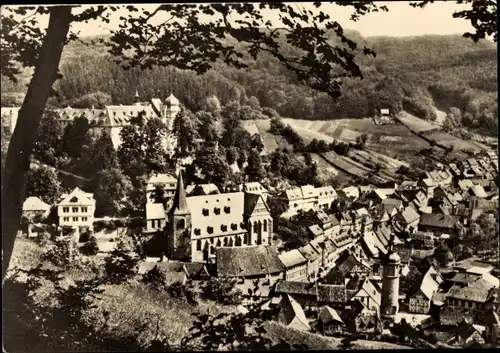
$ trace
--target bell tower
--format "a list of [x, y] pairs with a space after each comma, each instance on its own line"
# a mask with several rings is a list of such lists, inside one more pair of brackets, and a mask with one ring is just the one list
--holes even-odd
[[395, 252], [393, 250], [394, 234], [391, 238], [389, 250], [382, 262], [383, 269], [382, 292], [381, 314], [382, 318], [393, 320], [395, 315], [399, 312], [399, 290], [400, 264], [400, 256]]
[[167, 227], [168, 231], [167, 238], [167, 257], [172, 260], [189, 261], [191, 256], [191, 213], [187, 205], [187, 199], [183, 181], [182, 171], [180, 171], [178, 175], [178, 181], [172, 207], [168, 215], [169, 226]]

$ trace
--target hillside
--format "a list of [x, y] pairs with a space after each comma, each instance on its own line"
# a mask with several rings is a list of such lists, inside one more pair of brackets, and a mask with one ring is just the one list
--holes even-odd
[[[61, 68], [64, 78], [55, 84], [60, 97], [51, 99], [51, 104], [58, 106], [88, 107], [109, 104], [130, 104], [136, 88], [144, 99], [172, 92], [192, 111], [202, 110], [205, 97], [214, 94], [218, 96], [222, 105], [235, 100], [254, 109], [246, 119], [255, 119], [263, 107], [273, 108], [282, 116], [294, 119], [321, 120], [332, 120], [346, 118], [356, 119], [371, 116], [375, 108], [390, 107], [395, 111], [405, 110], [418, 117], [433, 120], [439, 116], [440, 123], [451, 107], [459, 108], [459, 116], [454, 118], [459, 124], [488, 133], [496, 133], [497, 119], [497, 83], [496, 50], [494, 43], [485, 40], [475, 43], [460, 36], [428, 36], [403, 38], [387, 37], [362, 38], [358, 33], [351, 32], [350, 36], [359, 42], [372, 47], [377, 53], [376, 58], [360, 56], [358, 60], [365, 79], [345, 79], [341, 97], [336, 103], [323, 93], [315, 92], [297, 82], [296, 78], [278, 64], [264, 55], [255, 62], [249, 61], [249, 69], [238, 70], [221, 63], [215, 64], [214, 69], [201, 76], [172, 68], [155, 68], [145, 71], [134, 69], [125, 72], [115, 64], [102, 45], [89, 42], [88, 46], [73, 42], [64, 49]], [[2, 105], [20, 104], [28, 73], [16, 85], [2, 79]]]

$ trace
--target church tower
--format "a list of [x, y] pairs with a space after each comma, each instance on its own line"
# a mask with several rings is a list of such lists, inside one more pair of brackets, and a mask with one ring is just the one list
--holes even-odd
[[390, 247], [388, 252], [383, 259], [382, 265], [383, 267], [382, 292], [381, 314], [382, 318], [389, 319], [394, 319], [394, 316], [399, 312], [399, 289], [400, 267], [400, 258], [398, 254], [393, 251], [393, 239], [391, 239]]
[[173, 153], [177, 144], [176, 139], [172, 134], [174, 119], [179, 114], [180, 110], [180, 103], [178, 99], [171, 93], [170, 96], [166, 98], [164, 102], [164, 106], [162, 114], [162, 120], [168, 129], [169, 135], [166, 142], [166, 150], [169, 155], [173, 155]]
[[172, 207], [169, 212], [168, 219], [169, 223], [167, 236], [168, 240], [167, 255], [170, 260], [189, 261], [191, 256], [191, 214], [187, 205], [187, 199], [183, 181], [182, 170], [178, 175], [178, 181]]

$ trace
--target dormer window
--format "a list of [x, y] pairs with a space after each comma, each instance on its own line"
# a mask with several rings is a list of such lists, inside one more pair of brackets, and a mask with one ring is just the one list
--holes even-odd
[[207, 232], [210, 234], [212, 234], [214, 230], [214, 228], [210, 226], [207, 227]]
[[224, 232], [228, 231], [227, 230], [227, 225], [221, 225], [221, 230]]
[[231, 209], [230, 208], [229, 206], [225, 206], [224, 208], [224, 212], [227, 214], [229, 214]]
[[234, 231], [236, 231], [238, 226], [236, 226], [238, 225], [234, 223], [232, 224], [231, 225], [231, 229]]
[[203, 209], [202, 213], [203, 213], [204, 216], [209, 216], [209, 210], [207, 209]]
[[195, 229], [194, 230], [194, 234], [198, 236], [201, 235], [201, 230], [197, 228]]
[[220, 215], [220, 208], [216, 207], [215, 209], [214, 207], [214, 214], [216, 215]]

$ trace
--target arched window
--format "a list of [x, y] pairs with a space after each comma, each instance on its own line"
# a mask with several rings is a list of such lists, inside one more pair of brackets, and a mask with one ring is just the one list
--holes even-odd
[[221, 245], [221, 241], [222, 240], [218, 239], [216, 245], [218, 247], [222, 246]]
[[233, 245], [233, 240], [234, 239], [230, 238], [228, 244], [229, 247], [232, 247]]
[[257, 245], [261, 245], [262, 243], [262, 234], [260, 231], [257, 235]]
[[224, 237], [224, 238], [223, 242], [225, 247], [228, 246], [228, 241], [227, 237]]
[[248, 233], [244, 233], [244, 237], [243, 242], [244, 244], [248, 244]]
[[241, 238], [238, 234], [236, 237], [235, 244], [235, 246], [240, 246], [242, 245]]
[[258, 231], [258, 224], [256, 220], [253, 225], [254, 229], [254, 233], [257, 233]]
[[263, 231], [266, 232], [267, 232], [267, 220], [264, 220], [263, 225]]
[[196, 245], [196, 249], [197, 251], [201, 251], [201, 240], [197, 240]]

